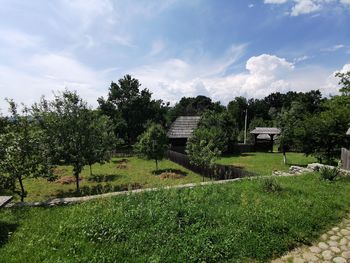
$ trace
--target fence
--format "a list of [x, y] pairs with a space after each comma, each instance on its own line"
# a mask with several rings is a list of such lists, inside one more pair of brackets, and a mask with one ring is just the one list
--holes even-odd
[[344, 148], [342, 148], [341, 153], [341, 162], [342, 160], [343, 169], [348, 170], [350, 170], [350, 150], [348, 150]]
[[186, 168], [191, 170], [204, 176], [217, 180], [221, 180], [238, 178], [252, 176], [256, 176], [256, 174], [249, 172], [239, 168], [233, 166], [216, 164], [212, 168], [208, 167], [203, 167], [192, 164], [189, 159], [187, 155], [172, 151], [166, 151], [165, 157], [176, 163], [180, 164]]

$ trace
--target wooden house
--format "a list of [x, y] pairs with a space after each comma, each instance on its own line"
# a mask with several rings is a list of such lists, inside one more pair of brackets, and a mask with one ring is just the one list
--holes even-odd
[[200, 118], [199, 116], [180, 116], [173, 122], [168, 131], [167, 135], [171, 144], [170, 149], [178, 152], [185, 153], [186, 144], [188, 139], [189, 138], [190, 138], [194, 130], [197, 126], [199, 122]]

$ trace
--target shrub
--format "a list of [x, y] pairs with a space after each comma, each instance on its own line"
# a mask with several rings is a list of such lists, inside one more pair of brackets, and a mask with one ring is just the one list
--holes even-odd
[[263, 191], [273, 193], [282, 191], [283, 189], [279, 182], [274, 178], [267, 178], [262, 181], [262, 187]]
[[320, 178], [323, 180], [333, 181], [334, 180], [338, 177], [340, 172], [338, 168], [324, 167], [323, 166], [320, 170]]

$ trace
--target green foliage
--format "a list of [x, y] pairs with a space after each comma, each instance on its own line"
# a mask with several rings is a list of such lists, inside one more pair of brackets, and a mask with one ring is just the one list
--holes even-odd
[[109, 89], [108, 97], [106, 100], [102, 97], [98, 99], [99, 107], [102, 113], [109, 117], [113, 121], [116, 137], [123, 139], [126, 144], [130, 146], [135, 143], [138, 136], [145, 131], [148, 124], [151, 122], [165, 124], [165, 115], [168, 108], [168, 104], [164, 104], [162, 100], [151, 100], [152, 93], [147, 89], [140, 89], [141, 85], [137, 79], [133, 78], [129, 75], [125, 75], [122, 79], [119, 79], [117, 83], [112, 82]]
[[135, 151], [139, 156], [149, 159], [155, 160], [156, 164], [156, 170], [158, 170], [158, 160], [162, 160], [166, 151], [168, 147], [167, 138], [166, 132], [162, 126], [158, 124], [152, 124], [139, 138], [137, 143], [134, 147]]
[[283, 189], [280, 183], [274, 178], [266, 178], [261, 181], [261, 186], [263, 190], [263, 191], [273, 193], [277, 193], [282, 191]]
[[51, 156], [52, 160], [55, 164], [62, 164], [72, 165], [74, 174], [76, 178], [76, 189], [79, 193], [79, 176], [85, 164], [91, 165], [96, 162], [102, 163], [110, 159], [111, 155], [110, 152], [115, 148], [115, 138], [112, 132], [112, 126], [107, 118], [99, 115], [88, 107], [86, 102], [81, 99], [76, 92], [65, 91], [59, 95], [56, 95], [54, 100], [49, 102], [44, 99], [38, 104], [33, 107], [36, 118], [40, 124], [41, 128], [44, 132], [44, 137], [50, 145], [47, 156]]
[[0, 176], [3, 187], [7, 190], [14, 190], [15, 186], [14, 183], [17, 179], [20, 187], [18, 192], [22, 202], [26, 196], [26, 192], [23, 183], [23, 178], [45, 176], [50, 168], [46, 161], [48, 161], [43, 154], [46, 145], [42, 140], [42, 132], [40, 131], [30, 115], [29, 109], [25, 107], [23, 109], [22, 115], [18, 113], [17, 106], [13, 101], [9, 100], [11, 122], [5, 127], [4, 131], [0, 136]]
[[225, 141], [226, 138], [223, 135], [223, 131], [216, 127], [206, 128], [202, 128], [198, 127], [193, 133], [192, 137], [187, 141], [186, 151], [189, 156], [191, 163], [192, 163], [198, 166], [212, 166], [225, 148], [227, 144], [227, 140]]
[[340, 172], [338, 168], [324, 167], [322, 167], [319, 172], [320, 172], [320, 178], [323, 180], [334, 181], [339, 176]]
[[304, 176], [278, 179], [285, 188], [279, 196], [264, 192], [256, 180], [244, 180], [240, 182], [185, 189], [164, 190], [107, 198], [75, 205], [52, 208], [33, 208], [0, 210], [1, 234], [2, 240], [0, 249], [1, 261], [9, 263], [36, 262], [148, 262], [152, 261], [157, 262], [268, 262], [296, 247], [316, 241], [320, 235], [340, 221], [347, 214], [350, 203], [350, 182], [345, 177], [330, 184], [319, 180], [316, 174]]
[[339, 85], [341, 85], [340, 92], [345, 96], [350, 96], [350, 71], [346, 72], [337, 72], [335, 76], [340, 78]]

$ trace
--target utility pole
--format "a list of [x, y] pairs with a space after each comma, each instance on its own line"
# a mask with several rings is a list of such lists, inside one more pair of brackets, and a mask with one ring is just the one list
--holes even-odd
[[248, 111], [246, 108], [245, 113], [245, 123], [244, 138], [244, 144], [246, 144], [247, 138], [247, 115]]

